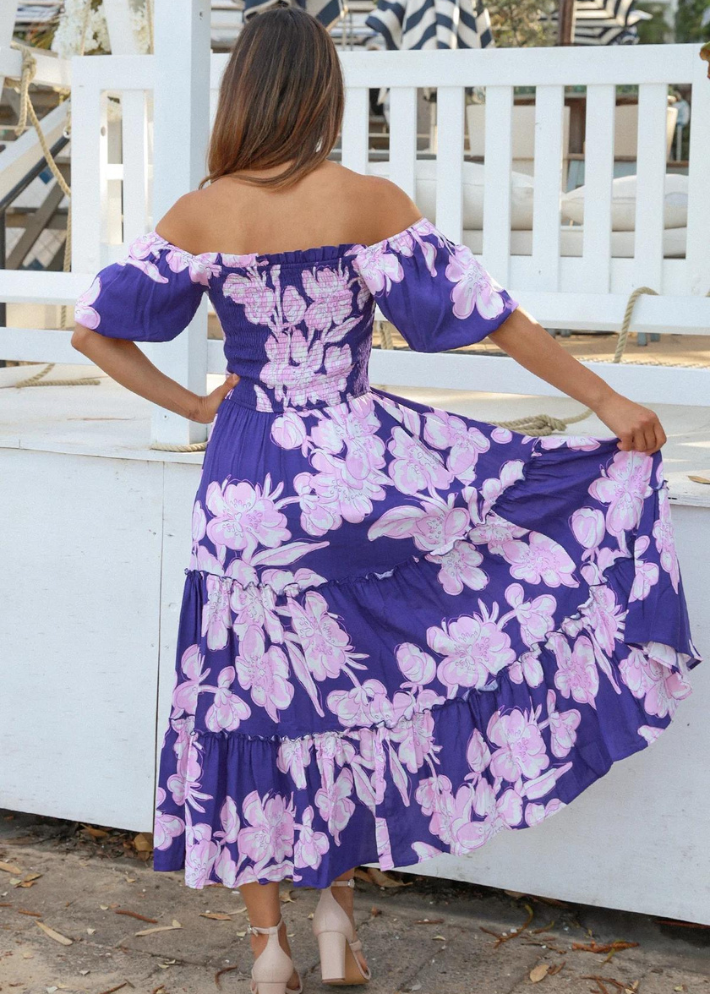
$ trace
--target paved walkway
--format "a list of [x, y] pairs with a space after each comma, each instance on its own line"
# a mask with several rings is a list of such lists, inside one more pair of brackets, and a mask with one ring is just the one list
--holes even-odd
[[[110, 991], [145, 994], [249, 994], [250, 951], [243, 905], [238, 893], [215, 887], [199, 892], [185, 889], [179, 874], [154, 874], [130, 834], [115, 832], [96, 838], [79, 826], [0, 813], [0, 991], [4, 994], [50, 994], [61, 991], [106, 994]], [[537, 897], [396, 874], [381, 877], [389, 886], [379, 886], [362, 870], [356, 895], [357, 921], [374, 975], [370, 994], [517, 994], [534, 989], [544, 994], [710, 994], [710, 929], [656, 921], [644, 916], [552, 902]], [[283, 911], [307, 994], [323, 994], [317, 967], [316, 949], [308, 918], [316, 904], [317, 892], [282, 886]], [[613, 956], [576, 947], [602, 948], [617, 943]]]

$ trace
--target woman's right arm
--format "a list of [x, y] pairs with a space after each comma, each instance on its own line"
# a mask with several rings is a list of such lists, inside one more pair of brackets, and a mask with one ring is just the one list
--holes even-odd
[[194, 393], [160, 371], [132, 341], [108, 338], [77, 323], [71, 341], [73, 347], [88, 358], [121, 385], [142, 397], [172, 412], [199, 423], [211, 423], [221, 402], [238, 381], [239, 377], [233, 374], [208, 395], [202, 396]]

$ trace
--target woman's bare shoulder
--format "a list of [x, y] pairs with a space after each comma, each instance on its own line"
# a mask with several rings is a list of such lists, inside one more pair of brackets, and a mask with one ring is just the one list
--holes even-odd
[[375, 243], [404, 230], [421, 218], [421, 212], [409, 196], [397, 185], [384, 177], [360, 174], [347, 170], [351, 177], [349, 184], [359, 211], [365, 214], [364, 225], [369, 232], [367, 243]]
[[177, 200], [156, 225], [155, 232], [172, 244], [180, 247], [189, 253], [198, 253], [202, 250], [201, 245], [204, 237], [206, 211], [209, 212], [213, 206], [213, 197], [208, 187], [187, 193]]

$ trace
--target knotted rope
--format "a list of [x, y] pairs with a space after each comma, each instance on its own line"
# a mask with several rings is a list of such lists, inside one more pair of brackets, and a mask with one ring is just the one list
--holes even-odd
[[[22, 67], [19, 82], [11, 85], [18, 91], [20, 99], [18, 122], [14, 129], [17, 137], [29, 127], [27, 123], [28, 117], [35, 131], [46, 162], [62, 192], [69, 200], [63, 262], [63, 272], [69, 272], [71, 268], [71, 237], [72, 233], [71, 190], [52, 154], [30, 96], [30, 86], [35, 78], [37, 67], [36, 60], [31, 48], [13, 40], [10, 45], [22, 54]], [[37, 373], [11, 385], [15, 389], [43, 386], [99, 385], [101, 380], [95, 377], [76, 377], [57, 379], [47, 379], [48, 374], [55, 368], [56, 363], [49, 363]], [[81, 54], [83, 54], [91, 4], [88, 0], [85, 8], [81, 44]], [[65, 330], [67, 326], [67, 306], [63, 304], [60, 313], [60, 329]], [[68, 115], [66, 130], [70, 131], [70, 119]]]

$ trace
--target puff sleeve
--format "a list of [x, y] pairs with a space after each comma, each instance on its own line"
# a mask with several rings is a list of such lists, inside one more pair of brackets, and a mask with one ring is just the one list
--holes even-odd
[[404, 231], [379, 243], [359, 248], [355, 253], [354, 267], [386, 317], [399, 331], [412, 349], [419, 352], [441, 352], [478, 342], [498, 328], [518, 305], [510, 296], [481, 266], [467, 247], [450, 241], [428, 219], [422, 218]]
[[219, 272], [216, 254], [193, 255], [170, 244], [154, 231], [135, 240], [130, 246], [128, 255], [124, 260], [107, 266], [98, 273], [90, 287], [75, 301], [75, 321], [107, 337], [143, 342], [163, 342], [172, 340], [189, 325], [197, 310], [211, 277]]

